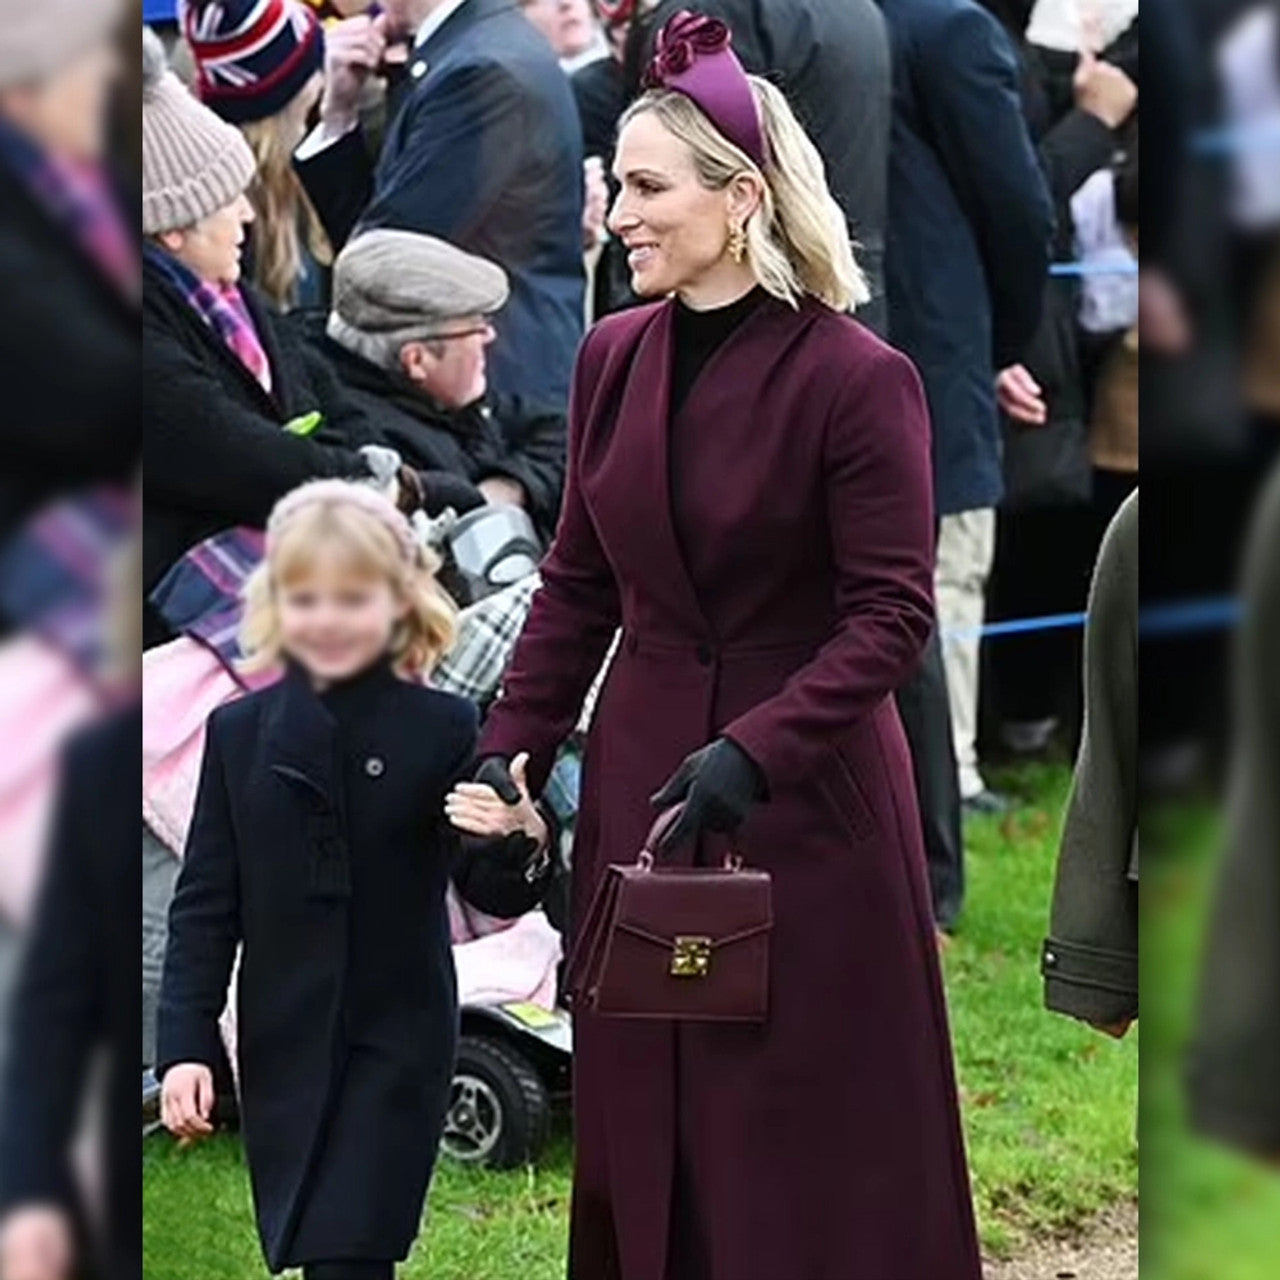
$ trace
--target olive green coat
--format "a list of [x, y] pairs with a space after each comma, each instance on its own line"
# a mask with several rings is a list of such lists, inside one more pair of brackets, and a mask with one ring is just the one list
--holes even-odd
[[1095, 1023], [1111, 1024], [1138, 1016], [1138, 871], [1136, 762], [1138, 714], [1138, 496], [1136, 492], [1121, 507], [1104, 536], [1091, 586], [1085, 635], [1085, 711], [1084, 730], [1065, 822], [1054, 889], [1049, 934], [1041, 954], [1047, 1007]]
[[1280, 472], [1277, 468], [1266, 487], [1256, 515], [1246, 556], [1242, 595], [1244, 614], [1234, 655], [1236, 737], [1226, 815], [1226, 845], [1206, 942], [1197, 1019], [1189, 1059], [1189, 1109], [1196, 1129], [1243, 1148], [1272, 1155], [1280, 1154]]

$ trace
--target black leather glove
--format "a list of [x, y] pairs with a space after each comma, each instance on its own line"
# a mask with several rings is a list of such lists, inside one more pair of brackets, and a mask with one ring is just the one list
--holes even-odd
[[700, 832], [730, 833], [740, 825], [754, 803], [765, 798], [766, 788], [762, 773], [754, 761], [730, 739], [721, 738], [687, 757], [661, 790], [651, 798], [652, 805], [661, 811], [683, 801], [684, 811], [659, 840], [656, 851], [663, 854], [687, 838], [696, 838]]
[[[459, 832], [451, 874], [458, 891], [468, 903], [486, 913], [502, 919], [515, 919], [538, 906], [550, 887], [557, 868], [556, 852], [560, 838], [559, 822], [548, 804], [537, 804], [548, 831], [547, 843], [540, 849], [536, 841], [520, 830], [503, 837], [478, 837]], [[505, 803], [514, 804], [520, 801], [520, 793], [510, 772], [510, 762], [504, 755], [483, 756], [473, 773], [473, 781], [491, 786]]]
[[480, 759], [473, 774], [473, 780], [477, 783], [490, 785], [506, 804], [512, 805], [520, 803], [520, 792], [510, 772], [510, 761], [507, 757], [499, 755], [490, 755]]
[[416, 473], [422, 492], [422, 508], [431, 518], [437, 516], [447, 507], [452, 507], [460, 516], [485, 505], [486, 500], [482, 492], [463, 476], [445, 470], [425, 470]]
[[[550, 886], [554, 868], [552, 841], [540, 852], [536, 842], [522, 832], [515, 832], [505, 837], [488, 839], [466, 835], [460, 835], [452, 871], [452, 879], [461, 896], [474, 908], [501, 919], [516, 919], [537, 907]], [[557, 835], [555, 826], [548, 824], [553, 838]]]

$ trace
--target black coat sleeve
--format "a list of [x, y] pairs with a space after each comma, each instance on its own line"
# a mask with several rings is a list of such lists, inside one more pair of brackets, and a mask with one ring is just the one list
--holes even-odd
[[373, 167], [362, 128], [357, 128], [309, 158], [294, 161], [294, 167], [335, 251], [341, 251], [370, 201], [373, 191]]
[[486, 468], [486, 474], [506, 475], [520, 483], [528, 494], [529, 512], [540, 532], [547, 537], [553, 532], [558, 517], [566, 470], [567, 420], [563, 413], [522, 402], [518, 397], [497, 397], [491, 407], [506, 449], [505, 455]]
[[1072, 196], [1092, 174], [1110, 163], [1117, 142], [1116, 133], [1091, 113], [1073, 109], [1050, 129], [1040, 141], [1040, 151], [1053, 199], [1060, 208], [1068, 205]]
[[[277, 499], [309, 479], [367, 476], [368, 468], [356, 449], [285, 433], [280, 422], [228, 396], [216, 376], [185, 346], [159, 326], [149, 325], [144, 330], [145, 462], [149, 500], [172, 507], [219, 512], [232, 522], [262, 525]], [[315, 408], [324, 413], [331, 407], [318, 399]]]
[[156, 1073], [158, 1079], [173, 1065], [193, 1061], [219, 1070], [225, 1059], [218, 1023], [225, 1004], [235, 953], [241, 937], [239, 876], [235, 840], [215, 711], [209, 722], [194, 814], [181, 869], [169, 913], [168, 935], [158, 1003]]
[[[441, 837], [445, 842], [453, 883], [464, 900], [478, 910], [500, 919], [516, 919], [537, 907], [550, 884], [551, 860], [536, 874], [531, 874], [531, 841], [520, 833], [504, 838], [484, 839], [459, 832], [444, 818], [441, 823]], [[476, 762], [476, 734], [473, 720], [470, 736], [452, 771], [449, 787], [471, 778]], [[547, 805], [539, 805], [540, 811], [548, 826], [550, 847], [554, 848], [558, 835], [558, 823]]]
[[352, 450], [366, 445], [383, 443], [381, 430], [370, 414], [347, 389], [322, 351], [292, 334], [289, 340], [297, 344], [299, 358], [302, 362], [323, 414], [323, 423], [309, 438], [312, 442]]
[[86, 480], [127, 480], [136, 467], [141, 452], [136, 365], [130, 358], [136, 350], [136, 323], [123, 318], [118, 325], [77, 313], [81, 300], [50, 280], [37, 253], [20, 232], [6, 227], [0, 237], [0, 295], [4, 301], [4, 321], [0, 326], [0, 368], [3, 372], [4, 404], [3, 443], [6, 469], [38, 474], [44, 471], [66, 485]]
[[35, 1201], [73, 1207], [76, 1201], [69, 1151], [81, 1108], [88, 1067], [95, 1047], [107, 1034], [99, 913], [105, 908], [94, 891], [96, 881], [85, 852], [93, 846], [84, 833], [101, 798], [76, 787], [78, 763], [74, 746], [66, 759], [64, 797], [58, 806], [50, 858], [13, 1001], [10, 1056], [5, 1075], [3, 1117], [0, 1123], [0, 1208]]
[[932, 140], [965, 209], [983, 259], [992, 303], [994, 360], [998, 368], [1017, 361], [1039, 324], [1055, 221], [1050, 196], [1023, 114], [1016, 61], [1007, 37], [994, 18], [975, 5], [957, 11], [922, 36], [916, 87]]

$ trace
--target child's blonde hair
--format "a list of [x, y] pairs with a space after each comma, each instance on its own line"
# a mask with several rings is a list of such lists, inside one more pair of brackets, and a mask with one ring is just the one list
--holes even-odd
[[246, 582], [244, 614], [240, 632], [243, 670], [254, 673], [275, 665], [282, 655], [277, 598], [278, 589], [310, 573], [322, 551], [335, 548], [349, 571], [386, 579], [408, 611], [392, 632], [390, 654], [396, 667], [410, 676], [431, 670], [450, 649], [456, 634], [457, 608], [435, 578], [440, 561], [418, 541], [408, 521], [389, 500], [366, 485], [340, 480], [325, 480], [306, 483], [278, 502], [267, 524], [265, 557]]

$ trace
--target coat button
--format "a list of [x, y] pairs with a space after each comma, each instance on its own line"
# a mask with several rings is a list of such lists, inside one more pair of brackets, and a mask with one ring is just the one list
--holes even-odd
[[1052, 951], [1046, 951], [1044, 957], [1044, 962], [1047, 967], [1051, 967], [1057, 964], [1057, 955]]
[[384, 773], [385, 767], [384, 761], [380, 758], [376, 756], [371, 756], [365, 762], [365, 771], [368, 776], [372, 778], [378, 778]]
[[709, 646], [704, 644], [698, 646], [696, 653], [696, 657], [699, 664], [703, 666], [708, 666], [711, 664], [713, 657], [712, 651]]

